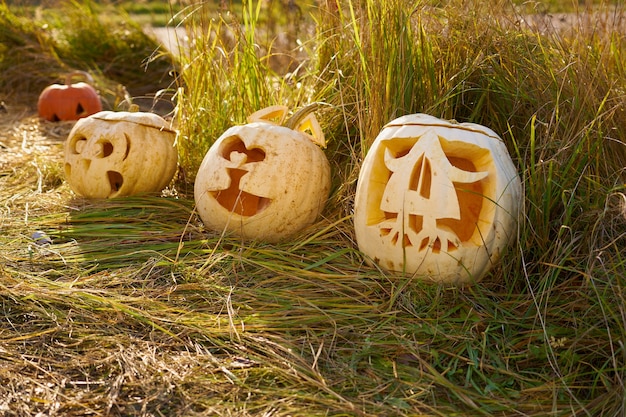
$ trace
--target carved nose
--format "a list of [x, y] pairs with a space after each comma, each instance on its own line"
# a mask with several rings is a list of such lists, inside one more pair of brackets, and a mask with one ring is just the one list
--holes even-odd
[[114, 149], [113, 144], [109, 141], [100, 141], [92, 150], [92, 154], [87, 156], [95, 159], [98, 158], [105, 158], [111, 155]]

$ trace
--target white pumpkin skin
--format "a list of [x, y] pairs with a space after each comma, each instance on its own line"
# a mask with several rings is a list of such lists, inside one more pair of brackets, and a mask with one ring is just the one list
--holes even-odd
[[175, 144], [176, 134], [160, 116], [152, 113], [103, 111], [79, 120], [70, 132], [65, 144], [65, 172], [68, 183], [77, 194], [90, 198], [110, 198], [162, 191], [174, 176], [177, 166], [178, 156]]
[[415, 114], [398, 118], [385, 126], [373, 143], [362, 164], [355, 198], [354, 221], [358, 249], [385, 270], [408, 273], [429, 281], [462, 285], [480, 280], [500, 258], [502, 252], [516, 234], [519, 211], [523, 202], [520, 178], [504, 144], [495, 132], [483, 126], [469, 123], [453, 123], [423, 114]]
[[254, 239], [270, 242], [279, 242], [314, 222], [322, 211], [330, 191], [330, 167], [324, 152], [304, 133], [267, 122], [253, 122], [245, 125], [231, 127], [219, 137], [206, 154], [197, 174], [194, 191], [197, 210], [206, 227], [219, 232], [229, 231], [246, 239]]

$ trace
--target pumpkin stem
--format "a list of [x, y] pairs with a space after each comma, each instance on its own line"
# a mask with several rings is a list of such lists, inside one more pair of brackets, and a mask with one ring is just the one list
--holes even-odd
[[326, 143], [324, 134], [317, 119], [313, 113], [323, 105], [326, 103], [318, 102], [313, 102], [295, 112], [284, 124], [285, 127], [302, 132], [308, 135], [312, 141], [322, 148], [326, 148]]
[[65, 83], [68, 87], [72, 85], [72, 79], [79, 76], [83, 77], [89, 84], [93, 84], [94, 81], [92, 76], [88, 73], [84, 71], [76, 70], [67, 74], [65, 79]]
[[324, 103], [318, 102], [313, 102], [303, 107], [297, 111], [285, 121], [284, 126], [293, 130], [295, 130], [299, 123], [304, 120], [306, 116], [316, 111]]

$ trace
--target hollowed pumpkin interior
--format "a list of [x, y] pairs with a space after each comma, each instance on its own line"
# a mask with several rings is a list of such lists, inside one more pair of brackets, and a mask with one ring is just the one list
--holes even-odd
[[[249, 217], [259, 213], [269, 206], [270, 199], [255, 195], [251, 193], [240, 189], [241, 180], [244, 175], [249, 174], [246, 169], [241, 167], [237, 168], [226, 168], [230, 179], [230, 186], [226, 189], [212, 192], [214, 197], [219, 204], [226, 209], [241, 216]], [[266, 157], [265, 151], [259, 148], [254, 148], [248, 149], [240, 137], [236, 136], [224, 142], [220, 151], [220, 156], [225, 159], [232, 162], [236, 162], [240, 165], [264, 161]]]
[[[469, 241], [475, 230], [485, 201], [483, 185], [482, 181], [471, 183], [459, 183], [453, 182], [460, 211], [460, 219], [445, 218], [437, 219], [437, 227], [446, 227], [454, 231], [459, 238], [461, 242]], [[452, 165], [465, 171], [474, 172], [478, 172], [473, 162], [468, 159], [457, 157], [447, 156]]]
[[[440, 152], [434, 152], [430, 156], [427, 150], [414, 160], [407, 160], [412, 166], [402, 168], [402, 173], [410, 172], [409, 176], [401, 178], [405, 188], [396, 194], [408, 199], [407, 194], [419, 195], [413, 198], [422, 203], [419, 213], [412, 213], [402, 200], [394, 207], [403, 206], [395, 212], [386, 211], [381, 208], [383, 197], [394, 172], [386, 164], [384, 157], [385, 151], [397, 161], [407, 156], [419, 138], [405, 138], [387, 141], [386, 146], [380, 146], [370, 179], [370, 188], [367, 209], [368, 226], [378, 226], [380, 235], [394, 246], [400, 244], [404, 247], [417, 247], [418, 252], [429, 248], [434, 254], [443, 250], [450, 252], [458, 249], [459, 245], [472, 240], [480, 227], [490, 223], [490, 210], [484, 210], [492, 185], [489, 177], [474, 182], [456, 182], [450, 179], [450, 186], [454, 188], [454, 193], [444, 194], [442, 190], [432, 187], [434, 176], [450, 174], [440, 167], [450, 166], [469, 173], [480, 173], [493, 163], [489, 150], [463, 142], [455, 142], [439, 137], [432, 146], [440, 146]], [[433, 212], [429, 206], [435, 206], [434, 200], [444, 198], [449, 200], [441, 212]], [[458, 205], [458, 219], [446, 212], [445, 207], [454, 206]], [[437, 157], [444, 155], [447, 162], [435, 161], [433, 155]]]

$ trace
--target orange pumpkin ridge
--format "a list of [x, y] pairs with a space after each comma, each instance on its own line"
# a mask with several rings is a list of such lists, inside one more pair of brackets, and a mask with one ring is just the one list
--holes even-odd
[[88, 73], [81, 71], [74, 71], [66, 76], [65, 85], [53, 84], [45, 88], [40, 95], [38, 101], [38, 116], [50, 122], [76, 120], [96, 113], [102, 111], [102, 106], [100, 98], [95, 88], [85, 82], [79, 82], [72, 85], [72, 79], [77, 76], [82, 76], [91, 82], [92, 78]]

